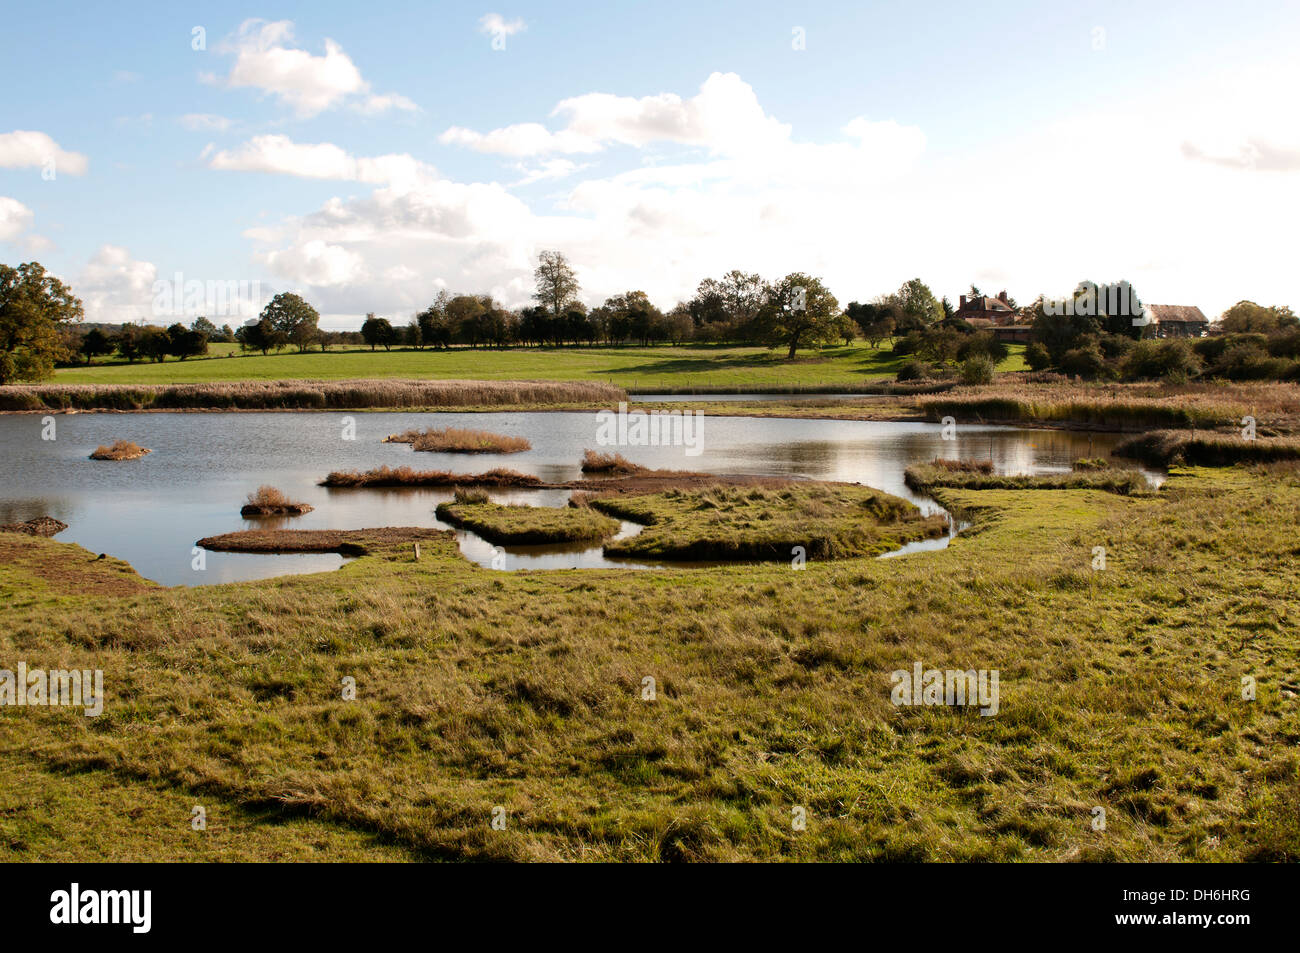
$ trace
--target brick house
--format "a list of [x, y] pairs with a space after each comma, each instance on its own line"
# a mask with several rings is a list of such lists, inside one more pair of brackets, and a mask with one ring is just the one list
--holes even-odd
[[965, 321], [975, 327], [981, 328], [994, 327], [1013, 324], [1016, 320], [1016, 310], [1010, 305], [1007, 292], [1003, 290], [995, 297], [961, 295], [955, 317]]

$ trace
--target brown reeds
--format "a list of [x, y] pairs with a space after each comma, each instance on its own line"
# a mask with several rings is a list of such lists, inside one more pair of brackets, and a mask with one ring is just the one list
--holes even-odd
[[99, 445], [89, 459], [96, 460], [119, 461], [139, 459], [153, 451], [142, 447], [132, 441], [118, 440], [110, 446]]
[[543, 482], [538, 477], [503, 468], [497, 468], [478, 474], [466, 474], [435, 470], [416, 470], [408, 466], [396, 467], [381, 466], [364, 472], [354, 471], [333, 471], [321, 482], [321, 486], [342, 488], [363, 487], [476, 486], [521, 487], [537, 486]]
[[291, 516], [302, 515], [314, 509], [311, 505], [291, 500], [277, 489], [268, 485], [263, 485], [255, 492], [248, 494], [247, 502], [241, 509], [241, 517]]
[[447, 427], [442, 429], [409, 430], [402, 433], [390, 435], [383, 441], [389, 443], [408, 443], [416, 451], [460, 453], [515, 453], [531, 450], [531, 443], [526, 438], [497, 434], [481, 430]]

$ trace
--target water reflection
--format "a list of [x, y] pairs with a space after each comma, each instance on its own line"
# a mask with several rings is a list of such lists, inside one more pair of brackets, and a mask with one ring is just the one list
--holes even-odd
[[[168, 585], [191, 585], [335, 569], [343, 560], [334, 554], [288, 555], [206, 554], [206, 569], [193, 569], [193, 544], [198, 538], [248, 528], [354, 529], [383, 526], [439, 527], [433, 508], [451, 497], [450, 489], [338, 490], [316, 485], [331, 470], [405, 465], [470, 473], [504, 465], [555, 483], [578, 478], [583, 449], [597, 449], [595, 413], [256, 413], [81, 414], [57, 417], [57, 440], [42, 440], [40, 415], [1, 415], [0, 522], [16, 522], [48, 514], [71, 525], [56, 538], [126, 559], [145, 576]], [[703, 423], [703, 454], [688, 457], [683, 447], [619, 447], [625, 457], [649, 467], [860, 482], [935, 508], [902, 485], [904, 468], [936, 457], [993, 459], [1000, 472], [1064, 472], [1080, 456], [1107, 456], [1118, 435], [969, 425], [959, 426], [955, 442], [942, 440], [939, 424], [710, 416]], [[452, 425], [528, 437], [534, 449], [510, 456], [415, 453], [405, 444], [382, 444], [384, 435], [408, 429]], [[280, 520], [244, 520], [238, 512], [244, 496], [266, 483], [316, 508], [305, 516]], [[625, 565], [588, 552], [535, 551], [507, 546], [507, 568]], [[130, 439], [154, 451], [143, 459], [119, 463], [87, 460], [95, 445]], [[494, 490], [489, 494], [498, 501], [560, 507], [567, 501], [567, 490]], [[465, 555], [486, 566], [482, 541], [461, 532]], [[344, 439], [343, 417], [356, 420], [356, 440]]]

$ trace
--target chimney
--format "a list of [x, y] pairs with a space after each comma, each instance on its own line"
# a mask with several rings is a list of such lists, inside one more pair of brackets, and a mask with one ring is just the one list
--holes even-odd
[[961, 294], [960, 297], [960, 301], [959, 310], [964, 310], [967, 302], [967, 298], [965, 294]]
[[1005, 304], [1009, 304], [1008, 299], [1008, 295], [1006, 290], [1001, 290], [998, 295], [998, 300]]

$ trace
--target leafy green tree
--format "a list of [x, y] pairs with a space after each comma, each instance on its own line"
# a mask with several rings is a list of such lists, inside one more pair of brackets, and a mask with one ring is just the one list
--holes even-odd
[[85, 356], [87, 365], [89, 365], [94, 357], [100, 356], [112, 353], [114, 349], [114, 345], [111, 339], [102, 331], [98, 328], [91, 328], [83, 338], [79, 349], [81, 354]]
[[558, 251], [542, 251], [539, 255], [539, 262], [535, 271], [536, 291], [533, 297], [556, 318], [561, 317], [577, 300], [577, 295], [580, 287], [575, 271], [563, 254]]
[[838, 334], [837, 318], [840, 314], [839, 303], [819, 279], [802, 273], [791, 273], [773, 285], [768, 293], [761, 320], [770, 347], [787, 346], [787, 359], [793, 359], [799, 347], [810, 347], [833, 342]]
[[220, 341], [222, 336], [222, 331], [216, 327], [214, 323], [204, 316], [198, 316], [190, 326], [190, 330], [203, 334], [207, 341]]
[[1295, 326], [1300, 323], [1290, 307], [1284, 306], [1265, 307], [1248, 300], [1241, 300], [1225, 311], [1217, 324], [1220, 331], [1231, 333], [1269, 333]]
[[904, 331], [917, 330], [943, 320], [945, 315], [941, 302], [937, 300], [926, 284], [918, 277], [904, 283], [894, 295], [899, 311], [897, 322], [897, 330]]
[[208, 340], [206, 335], [201, 331], [186, 328], [181, 323], [176, 323], [167, 329], [167, 352], [182, 361], [189, 357], [206, 354], [208, 350]]
[[141, 349], [140, 330], [139, 326], [124, 322], [115, 340], [116, 352], [131, 364], [141, 357]]
[[251, 351], [255, 350], [261, 351], [264, 356], [273, 348], [282, 345], [278, 333], [274, 330], [270, 318], [263, 317], [257, 321], [246, 323], [235, 334], [235, 338], [240, 344], [242, 349]]
[[376, 317], [375, 313], [369, 313], [360, 330], [364, 341], [374, 351], [377, 346], [382, 346], [387, 352], [396, 340], [396, 333], [388, 319]]
[[18, 380], [38, 380], [51, 376], [55, 362], [68, 356], [60, 331], [83, 319], [83, 305], [59, 279], [50, 274], [36, 261], [14, 267], [0, 264], [0, 384], [8, 384]]
[[273, 333], [278, 340], [297, 346], [301, 354], [319, 339], [320, 333], [318, 326], [319, 314], [314, 308], [298, 295], [290, 292], [282, 292], [274, 297], [262, 311], [261, 317], [270, 321]]
[[164, 329], [149, 324], [141, 328], [140, 347], [141, 353], [147, 358], [157, 363], [164, 362], [170, 349], [170, 338]]

